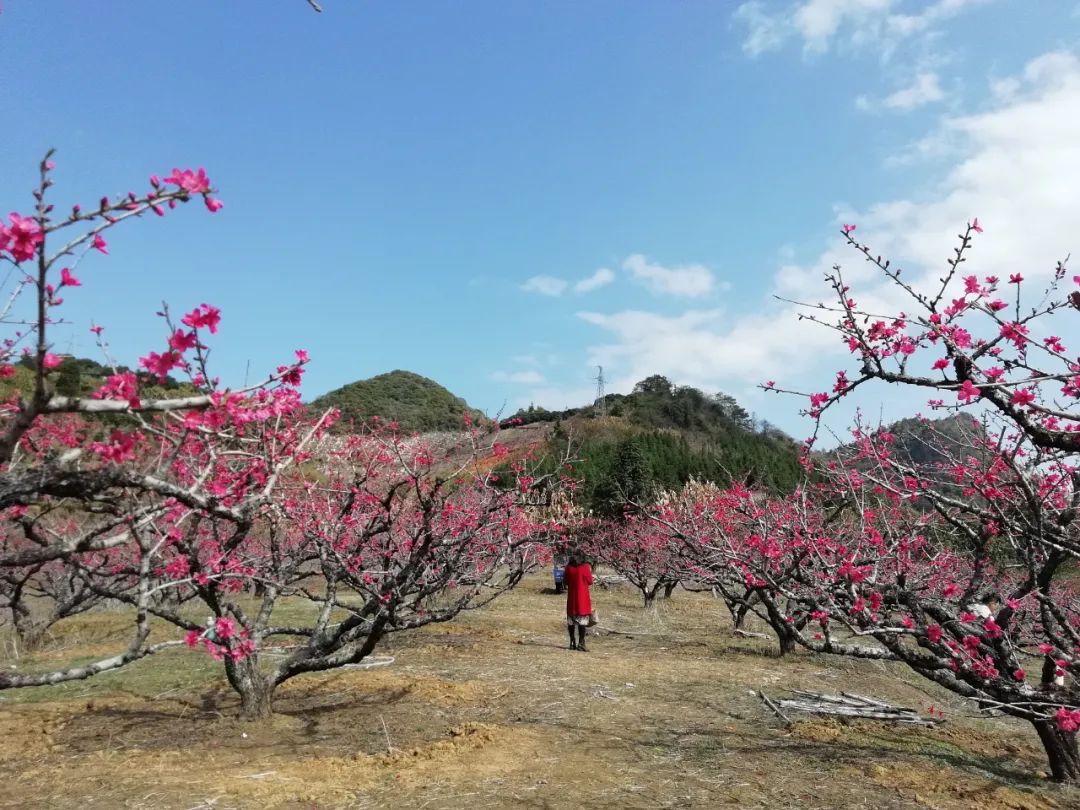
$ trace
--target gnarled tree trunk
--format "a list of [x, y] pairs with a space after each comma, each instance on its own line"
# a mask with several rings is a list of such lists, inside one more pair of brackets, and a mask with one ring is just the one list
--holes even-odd
[[27, 610], [15, 610], [14, 614], [14, 626], [17, 638], [25, 652], [37, 649], [43, 642], [46, 632], [52, 622], [45, 622], [35, 621], [31, 613]]
[[779, 655], [782, 657], [794, 651], [798, 645], [794, 634], [784, 633], [779, 635]]
[[1080, 753], [1078, 753], [1077, 732], [1063, 732], [1052, 719], [1033, 722], [1045, 750], [1053, 779], [1059, 782], [1075, 782], [1080, 780]]
[[238, 661], [226, 660], [225, 664], [226, 672], [230, 684], [241, 698], [241, 717], [246, 720], [259, 720], [268, 718], [273, 714], [272, 705], [273, 695], [277, 684], [259, 670], [257, 655], [251, 655]]
[[734, 627], [736, 630], [740, 630], [744, 629], [745, 620], [750, 611], [750, 606], [749, 602], [743, 602], [735, 607], [732, 611]]
[[645, 610], [656, 610], [656, 599], [664, 582], [659, 580], [650, 583], [650, 580], [644, 578], [639, 585], [639, 589], [643, 596]]

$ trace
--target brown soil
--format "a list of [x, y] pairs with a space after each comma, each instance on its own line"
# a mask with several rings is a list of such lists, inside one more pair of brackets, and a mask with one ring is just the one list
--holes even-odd
[[[974, 716], [972, 708], [898, 668], [798, 654], [777, 660], [770, 642], [731, 637], [724, 607], [706, 594], [679, 593], [655, 613], [644, 613], [630, 590], [599, 590], [595, 595], [604, 626], [629, 633], [593, 636], [590, 654], [567, 651], [559, 598], [544, 593], [549, 578], [537, 575], [500, 603], [451, 623], [388, 639], [378, 653], [395, 656], [387, 668], [341, 671], [296, 679], [279, 689], [272, 721], [252, 724], [236, 719], [237, 701], [207, 657], [183, 649], [163, 654], [116, 673], [68, 686], [0, 693], [0, 808], [305, 808], [648, 808], [687, 807], [1016, 809], [1039, 810], [1080, 806], [1080, 793], [1053, 785], [1037, 773], [1044, 766], [1037, 741], [1024, 725]], [[778, 695], [788, 688], [853, 691], [920, 708], [932, 703], [946, 709], [948, 722], [932, 730], [807, 718], [785, 729], [750, 690]], [[115, 616], [82, 617], [69, 636], [59, 627], [51, 645], [19, 668], [106, 647]]]
[[870, 776], [877, 784], [896, 789], [897, 794], [907, 799], [917, 806], [932, 808], [936, 810], [967, 810], [974, 807], [983, 810], [1049, 810], [1062, 807], [1055, 799], [1025, 793], [1004, 785], [998, 785], [982, 780], [958, 776], [943, 768], [931, 767], [918, 769], [907, 766], [876, 764], [870, 770]]

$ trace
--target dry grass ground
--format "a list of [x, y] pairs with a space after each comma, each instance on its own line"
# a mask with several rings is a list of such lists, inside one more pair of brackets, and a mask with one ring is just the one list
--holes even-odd
[[[889, 666], [797, 655], [778, 661], [768, 642], [732, 637], [723, 606], [707, 595], [680, 592], [654, 615], [644, 614], [632, 592], [616, 589], [595, 593], [603, 624], [634, 633], [597, 637], [589, 654], [569, 652], [561, 622], [562, 598], [542, 592], [548, 578], [537, 576], [489, 609], [388, 642], [379, 652], [395, 656], [394, 664], [377, 670], [338, 672], [296, 679], [279, 691], [274, 721], [256, 726], [235, 720], [236, 702], [215, 664], [201, 654], [178, 650], [86, 682], [0, 694], [0, 808], [429, 808], [639, 808], [692, 807], [1030, 809], [1080, 807], [1080, 792], [1059, 788], [1036, 774], [1043, 762], [1033, 734], [1020, 724], [974, 717], [970, 707]], [[786, 729], [766, 712], [749, 690], [779, 693], [788, 688], [860, 692], [916, 708], [944, 706], [949, 722], [934, 730], [808, 720]], [[18, 661], [19, 668], [108, 650], [115, 619], [104, 612], [71, 621], [35, 659]]]

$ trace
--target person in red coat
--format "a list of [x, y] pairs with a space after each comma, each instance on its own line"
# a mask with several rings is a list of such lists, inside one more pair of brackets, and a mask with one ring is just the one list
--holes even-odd
[[585, 642], [586, 630], [590, 622], [590, 618], [593, 613], [589, 588], [593, 581], [592, 570], [579, 553], [575, 552], [571, 554], [564, 573], [564, 582], [567, 594], [567, 626], [570, 639], [570, 649], [588, 652]]

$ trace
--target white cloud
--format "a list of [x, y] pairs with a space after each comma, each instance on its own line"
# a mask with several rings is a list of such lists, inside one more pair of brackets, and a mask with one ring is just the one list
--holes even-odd
[[609, 268], [600, 268], [591, 275], [576, 282], [574, 286], [574, 292], [581, 293], [589, 292], [611, 283], [615, 278], [615, 274]]
[[[545, 275], [537, 275], [528, 279], [521, 287], [524, 291], [557, 298], [571, 288], [571, 282], [561, 278]], [[573, 291], [580, 294], [592, 291], [611, 283], [615, 279], [615, 275], [610, 269], [600, 268], [590, 275], [573, 283], [572, 287]]]
[[791, 18], [795, 29], [802, 38], [807, 49], [811, 51], [825, 51], [840, 27], [846, 23], [853, 27], [855, 37], [878, 23], [893, 4], [895, 0], [808, 0], [796, 8]]
[[512, 372], [496, 371], [490, 375], [491, 379], [495, 381], [526, 385], [537, 385], [542, 384], [546, 381], [543, 375], [534, 370], [522, 370]]
[[587, 312], [578, 313], [581, 319], [610, 333], [615, 338], [612, 342], [589, 347], [589, 362], [613, 369], [618, 375], [616, 386], [626, 388], [650, 374], [663, 373], [678, 381], [708, 390], [720, 390], [734, 380], [743, 385], [763, 382], [766, 375], [780, 376], [782, 367], [801, 367], [808, 358], [836, 343], [836, 337], [827, 331], [799, 321], [779, 305], [771, 305], [754, 314], [735, 319], [721, 310], [691, 310], [673, 317], [635, 310], [606, 314]]
[[911, 85], [895, 92], [883, 99], [883, 106], [889, 109], [903, 111], [909, 111], [925, 105], [942, 100], [945, 96], [937, 73], [919, 73]]
[[[651, 262], [643, 254], [632, 254], [623, 261], [622, 267], [632, 278], [654, 293], [678, 296], [695, 297], [707, 294], [717, 288], [728, 289], [730, 285], [725, 282], [717, 283], [712, 272], [706, 266], [698, 264], [670, 267]], [[562, 278], [546, 275], [531, 276], [521, 287], [523, 291], [558, 298], [569, 290], [579, 294], [591, 292], [615, 282], [616, 274], [608, 268], [599, 268], [595, 272], [572, 283]]]
[[961, 159], [965, 153], [966, 144], [959, 139], [955, 133], [939, 130], [930, 133], [905, 146], [896, 154], [887, 157], [884, 162], [885, 168], [901, 168], [917, 164], [924, 164], [930, 161], [946, 158], [954, 158]]
[[968, 8], [990, 1], [988, 0], [940, 0], [929, 6], [920, 13], [914, 14], [894, 14], [889, 16], [886, 21], [886, 26], [889, 32], [901, 36], [909, 36], [927, 31], [936, 23], [946, 20], [959, 14]]
[[667, 267], [649, 262], [647, 258], [641, 254], [632, 254], [623, 263], [623, 269], [630, 274], [633, 279], [643, 284], [654, 293], [691, 297], [698, 297], [709, 293], [715, 288], [715, 280], [711, 271], [703, 265], [698, 264], [674, 267]]
[[[990, 107], [975, 114], [946, 117], [923, 141], [949, 144], [955, 159], [920, 197], [883, 200], [859, 210], [838, 212], [837, 222], [857, 222], [859, 236], [877, 254], [889, 257], [916, 289], [936, 290], [959, 231], [976, 215], [984, 226], [965, 264], [965, 272], [1003, 277], [1021, 271], [1032, 288], [1049, 278], [1057, 260], [1080, 246], [1075, 218], [1080, 206], [1080, 115], [1080, 60], [1072, 53], [1054, 52], [1031, 61], [1013, 82], [1008, 97], [991, 96]], [[805, 390], [828, 389], [832, 370], [852, 365], [834, 332], [798, 319], [802, 309], [769, 299], [755, 310], [741, 315], [697, 308], [672, 317], [634, 310], [611, 313], [582, 312], [578, 317], [606, 332], [610, 338], [589, 348], [589, 362], [603, 364], [612, 377], [611, 391], [655, 372], [704, 389], [732, 391], [771, 378]], [[862, 308], [885, 313], [909, 308], [910, 302], [837, 236], [814, 261], [804, 265], [786, 263], [775, 272], [773, 290], [785, 298], [814, 303], [832, 298], [822, 276], [835, 264], [842, 264], [845, 281]], [[925, 408], [925, 400], [892, 390], [882, 403], [895, 416]], [[1058, 335], [1080, 338], [1080, 324], [1064, 317], [1052, 325]], [[769, 400], [790, 426], [796, 402]], [[872, 407], [869, 391], [859, 402]]]
[[743, 50], [752, 57], [782, 46], [789, 32], [781, 17], [767, 14], [764, 10], [763, 3], [758, 0], [751, 0], [740, 5], [734, 14], [735, 19], [745, 23], [748, 29], [747, 36], [743, 43]]
[[763, 0], [751, 0], [738, 6], [733, 16], [747, 27], [742, 49], [751, 56], [778, 49], [789, 39], [799, 40], [806, 54], [821, 54], [840, 42], [856, 50], [870, 48], [881, 51], [885, 58], [902, 42], [917, 39], [925, 42], [943, 22], [986, 0], [939, 0], [910, 13], [908, 7], [917, 8], [918, 4], [897, 0], [800, 0], [772, 4], [768, 12]]
[[521, 289], [527, 292], [540, 294], [545, 296], [558, 297], [567, 289], [568, 283], [566, 280], [546, 275], [538, 275], [529, 278], [522, 286]]
[[[949, 169], [920, 197], [880, 201], [861, 211], [845, 210], [836, 220], [857, 222], [859, 235], [874, 251], [902, 265], [913, 283], [934, 284], [940, 276], [957, 234], [974, 215], [985, 227], [968, 262], [972, 272], [1005, 276], [1021, 269], [1030, 278], [1037, 271], [1045, 273], [1074, 246], [1075, 212], [1080, 205], [1080, 188], [1072, 180], [1080, 171], [1080, 102], [1080, 61], [1073, 54], [1058, 52], [1044, 55], [1030, 62], [1018, 78], [1014, 95], [1008, 100], [997, 99], [986, 112], [945, 118], [937, 129], [916, 143], [913, 161], [920, 152], [937, 158], [946, 150], [952, 157]], [[787, 297], [816, 301], [824, 294], [821, 275], [836, 262], [845, 266], [846, 279], [864, 284], [877, 277], [866, 262], [859, 262], [838, 238], [811, 266], [783, 266], [774, 279], [778, 291]]]
[[991, 82], [991, 92], [995, 99], [1000, 102], [1010, 102], [1014, 100], [1017, 94], [1022, 88], [1022, 83], [1018, 77], [1007, 77], [1006, 78], [995, 80]]
[[1027, 65], [1012, 96], [979, 114], [946, 118], [934, 137], [958, 152], [954, 164], [927, 198], [885, 201], [872, 206], [859, 216], [876, 251], [904, 261], [936, 278], [959, 227], [977, 214], [988, 229], [979, 242], [986, 245], [985, 253], [977, 250], [971, 261], [981, 273], [997, 273], [1043, 267], [1070, 249], [1075, 227], [1075, 212], [1080, 203], [1080, 189], [1073, 180], [1080, 170], [1080, 115], [1080, 62], [1073, 54], [1059, 52], [1042, 55]]

